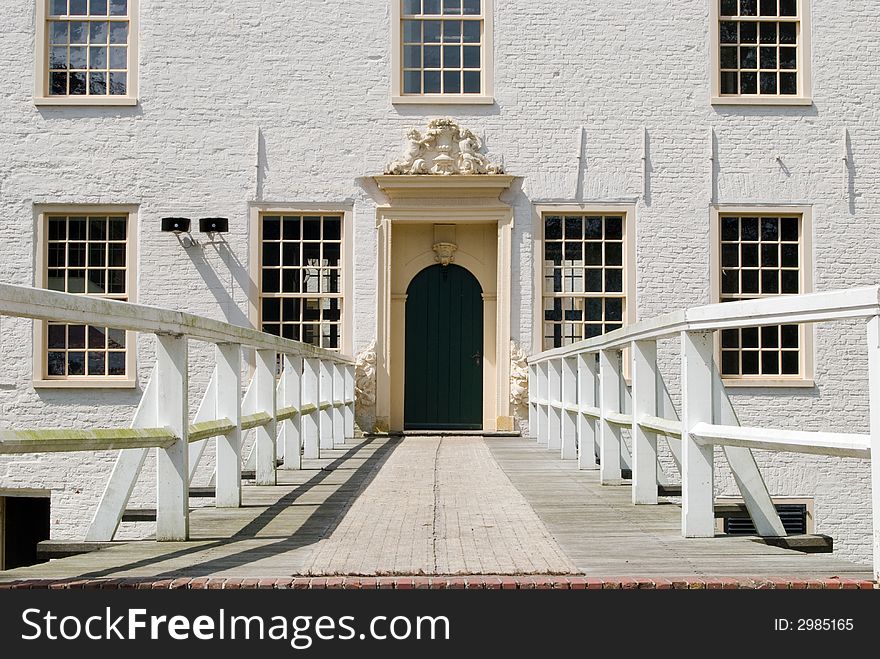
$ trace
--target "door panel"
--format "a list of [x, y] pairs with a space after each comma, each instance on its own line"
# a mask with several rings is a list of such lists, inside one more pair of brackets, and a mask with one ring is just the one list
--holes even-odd
[[482, 368], [483, 312], [482, 291], [476, 278], [464, 268], [451, 264], [430, 266], [418, 274], [409, 285], [406, 304], [406, 320], [404, 425], [406, 429], [482, 429]]

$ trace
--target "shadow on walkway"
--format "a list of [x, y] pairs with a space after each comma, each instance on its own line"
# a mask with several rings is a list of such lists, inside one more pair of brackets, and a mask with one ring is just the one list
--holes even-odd
[[157, 574], [156, 579], [180, 576], [199, 577], [210, 575], [216, 572], [246, 565], [252, 562], [295, 550], [314, 543], [331, 534], [347, 511], [351, 503], [370, 483], [402, 439], [397, 437], [391, 437], [357, 468], [335, 492], [322, 501], [297, 531], [279, 541], [234, 552], [234, 546], [241, 541], [253, 539], [286, 509], [314, 487], [320, 484], [337, 468], [356, 456], [358, 452], [379, 439], [369, 438], [352, 447], [324, 467], [307, 481], [286, 493], [228, 539], [220, 539], [122, 565], [78, 575], [81, 578], [98, 578], [141, 568], [226, 546], [231, 551], [213, 559]]

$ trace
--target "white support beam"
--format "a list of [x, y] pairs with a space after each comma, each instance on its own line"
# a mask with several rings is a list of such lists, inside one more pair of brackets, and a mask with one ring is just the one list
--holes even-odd
[[333, 410], [332, 405], [334, 397], [333, 384], [332, 364], [325, 360], [321, 360], [319, 364], [319, 444], [321, 449], [332, 449], [334, 444], [333, 437]]
[[870, 436], [860, 434], [798, 431], [701, 423], [691, 428], [691, 434], [699, 444], [741, 447], [761, 450], [865, 459], [871, 459]]
[[234, 429], [216, 439], [216, 488], [215, 505], [219, 508], [236, 508], [241, 506], [241, 441], [242, 437], [241, 420], [241, 349], [238, 344], [222, 343], [216, 345], [217, 382], [216, 391], [216, 410], [219, 418], [226, 418], [234, 425]]
[[665, 419], [674, 420], [678, 421], [678, 425], [670, 428], [678, 433], [665, 436], [666, 441], [672, 455], [674, 462], [679, 474], [681, 473], [681, 430], [680, 418], [670, 395], [664, 379], [658, 368], [658, 417]]
[[188, 383], [188, 341], [185, 336], [177, 335], [157, 334], [156, 349], [157, 405], [156, 417], [158, 425], [166, 427], [178, 438], [170, 447], [157, 449], [157, 502], [156, 541], [183, 541], [189, 539], [189, 470], [188, 466], [189, 448], [188, 436], [189, 422]]
[[682, 407], [682, 535], [686, 537], [714, 537], [715, 531], [714, 506], [714, 466], [713, 461], [714, 447], [698, 444], [690, 432], [698, 423], [713, 423], [712, 375], [714, 366], [713, 359], [713, 341], [711, 332], [681, 332], [681, 375], [683, 402]]
[[871, 470], [873, 537], [873, 576], [875, 581], [880, 582], [880, 316], [874, 316], [867, 322], [867, 338], [869, 386], [870, 433], [871, 455]]
[[599, 466], [596, 458], [597, 440], [596, 419], [585, 413], [585, 408], [593, 408], [598, 411], [597, 389], [598, 375], [596, 353], [580, 353], [578, 357], [578, 396], [580, 411], [578, 418], [577, 434], [578, 438], [578, 468], [585, 470], [596, 470]]
[[547, 446], [549, 450], [561, 451], [562, 416], [563, 412], [557, 406], [562, 400], [561, 386], [562, 382], [562, 359], [549, 360], [547, 365], [548, 381], [548, 442]]
[[343, 365], [335, 363], [331, 365], [331, 370], [333, 382], [332, 417], [332, 437], [334, 446], [342, 446], [345, 442], [345, 428], [344, 413], [345, 387], [344, 370]]
[[632, 414], [633, 422], [631, 426], [632, 448], [632, 504], [658, 504], [658, 479], [657, 438], [655, 433], [636, 422], [643, 415], [655, 416], [657, 412], [657, 352], [656, 341], [635, 341], [631, 344], [632, 366]]
[[320, 454], [319, 435], [319, 360], [308, 358], [303, 361], [303, 374], [301, 392], [302, 397], [301, 418], [301, 429], [303, 445], [303, 459], [318, 459]]
[[[213, 421], [217, 419], [216, 408], [216, 380], [217, 376], [215, 367], [193, 420], [193, 425], [205, 422]], [[191, 442], [189, 446], [189, 472], [190, 484], [192, 484], [197, 468], [208, 442], [208, 438], [197, 441]]]
[[562, 399], [564, 406], [562, 413], [561, 436], [561, 460], [577, 459], [577, 423], [579, 415], [578, 408], [577, 371], [577, 357], [567, 357], [562, 360]]
[[[785, 536], [786, 532], [752, 452], [748, 447], [723, 446], [722, 451], [729, 465], [750, 516], [759, 535], [766, 537], [776, 537]], [[729, 399], [718, 369], [713, 367], [713, 419], [716, 424], [732, 426], [739, 426], [739, 420]]]
[[[300, 392], [302, 372], [302, 357], [288, 355], [284, 355], [280, 381], [281, 393], [281, 408], [301, 409], [301, 396]], [[296, 470], [301, 469], [301, 413], [281, 421], [280, 442], [283, 446], [284, 461], [282, 466], [283, 470]]]
[[[148, 448], [122, 450], [118, 453], [117, 459], [85, 537], [87, 542], [108, 542], [113, 540], [148, 453]], [[155, 427], [157, 423], [157, 380], [155, 366], [149, 380], [145, 388], [131, 424], [131, 428]]]
[[529, 402], [528, 409], [528, 427], [529, 437], [537, 440], [537, 420], [538, 416], [537, 399], [537, 370], [538, 366], [535, 364], [528, 365], [528, 398]]
[[547, 403], [548, 395], [548, 362], [537, 363], [537, 376], [538, 390], [537, 392], [538, 404], [537, 412], [538, 416], [538, 429], [536, 435], [536, 440], [539, 445], [547, 446], [548, 442], [549, 420], [549, 407]]
[[344, 436], [347, 440], [353, 438], [355, 434], [355, 365], [344, 365], [344, 398], [346, 402], [344, 410]]
[[608, 415], [621, 413], [621, 378], [621, 351], [616, 349], [600, 351], [600, 397], [599, 444], [600, 466], [600, 484], [618, 484], [622, 483], [621, 462], [621, 451], [622, 439], [620, 426], [609, 420]]
[[277, 411], [275, 371], [276, 367], [277, 353], [273, 350], [257, 350], [254, 375], [255, 401], [256, 413], [268, 413], [272, 419], [265, 424], [254, 428], [255, 478], [255, 485], [276, 485], [276, 436], [277, 432], [275, 416]]

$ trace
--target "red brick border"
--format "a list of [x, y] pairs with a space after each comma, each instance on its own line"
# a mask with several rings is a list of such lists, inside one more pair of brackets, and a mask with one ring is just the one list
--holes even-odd
[[615, 590], [722, 589], [780, 589], [789, 590], [812, 589], [855, 589], [870, 590], [880, 587], [874, 581], [839, 578], [815, 579], [789, 578], [755, 578], [703, 577], [659, 578], [625, 577], [602, 578], [579, 576], [488, 576], [467, 576], [296, 577], [253, 579], [211, 577], [166, 579], [146, 578], [23, 580], [0, 583], [0, 589], [49, 589], [58, 590], [81, 589], [189, 589], [194, 590], [237, 589], [339, 589], [343, 590], [364, 589], [393, 589], [397, 590], [428, 589], [436, 590], [457, 589], [481, 590], [514, 589], [590, 590], [603, 589]]

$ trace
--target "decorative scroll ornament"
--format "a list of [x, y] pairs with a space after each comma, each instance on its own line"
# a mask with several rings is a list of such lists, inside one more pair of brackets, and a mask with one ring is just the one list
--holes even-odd
[[424, 136], [417, 129], [411, 129], [407, 135], [407, 145], [402, 155], [387, 166], [386, 174], [399, 175], [416, 175], [423, 174], [446, 175], [459, 174], [463, 175], [490, 174], [503, 174], [503, 166], [490, 162], [488, 158], [480, 152], [483, 146], [482, 142], [471, 130], [462, 128], [450, 118], [439, 118], [431, 121]]
[[457, 245], [452, 243], [442, 242], [438, 242], [433, 245], [433, 250], [435, 253], [435, 261], [439, 263], [443, 266], [447, 266], [454, 261], [454, 254], [457, 249]]

